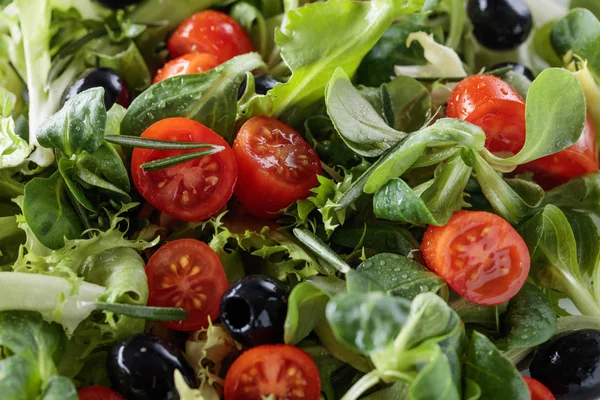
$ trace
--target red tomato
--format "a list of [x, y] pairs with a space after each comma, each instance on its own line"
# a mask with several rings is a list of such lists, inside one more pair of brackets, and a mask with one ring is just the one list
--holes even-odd
[[538, 381], [529, 377], [522, 376], [524, 380], [527, 385], [531, 395], [531, 400], [556, 400], [554, 396], [551, 391]]
[[318, 156], [311, 146], [296, 132], [290, 127], [282, 122], [270, 117], [261, 116], [252, 118], [242, 126], [234, 142], [233, 149], [239, 168], [239, 179], [235, 194], [242, 205], [249, 213], [259, 218], [270, 219], [277, 217], [280, 210], [288, 206], [297, 200], [305, 198], [309, 195], [311, 189], [318, 184], [317, 176], [323, 171]]
[[153, 83], [156, 83], [171, 77], [179, 75], [201, 73], [216, 67], [219, 63], [216, 58], [216, 57], [208, 53], [190, 53], [169, 61], [160, 69], [158, 71], [154, 78]]
[[221, 298], [228, 285], [226, 276], [219, 258], [215, 252], [206, 244], [194, 239], [180, 239], [168, 243], [159, 248], [157, 252], [152, 255], [145, 269], [148, 278], [149, 294], [148, 305], [163, 307], [180, 307], [188, 312], [188, 319], [177, 322], [165, 322], [164, 324], [173, 329], [183, 331], [197, 330], [208, 326], [208, 316], [213, 322], [219, 315], [219, 307]]
[[505, 302], [517, 294], [526, 281], [530, 267], [530, 256], [525, 242], [511, 225], [499, 216], [486, 212], [464, 210], [455, 213], [446, 225], [440, 227], [430, 225], [427, 229], [421, 245], [423, 256], [428, 267], [443, 278], [453, 290], [472, 302], [482, 305], [495, 305]]
[[509, 152], [516, 154], [524, 146], [526, 129], [525, 118], [525, 103], [520, 95], [509, 85], [497, 77], [490, 75], [474, 75], [461, 80], [452, 92], [448, 101], [447, 112], [448, 117], [464, 120], [482, 128], [486, 135], [485, 147], [492, 152]]
[[598, 157], [598, 152], [596, 140], [596, 133], [591, 119], [588, 115], [584, 129], [578, 141], [571, 146], [557, 153], [530, 162], [519, 167], [517, 171], [529, 171], [534, 173], [533, 179], [545, 189], [551, 189], [566, 182], [571, 179], [585, 174], [595, 172], [599, 170]]
[[236, 21], [226, 14], [212, 10], [208, 10], [197, 13], [182, 23], [175, 31], [168, 41], [167, 45], [172, 59], [188, 53], [209, 53], [215, 56], [220, 64], [236, 56], [253, 51], [253, 45], [248, 35], [239, 25]]
[[194, 159], [165, 169], [154, 171], [146, 171], [139, 166], [150, 161], [199, 150], [159, 150], [135, 148], [132, 156], [131, 169], [133, 181], [140, 194], [153, 206], [173, 217], [188, 221], [200, 221], [208, 218], [219, 211], [231, 197], [237, 180], [237, 166], [233, 152], [223, 138], [202, 124], [186, 118], [169, 118], [157, 122], [144, 131], [141, 137], [159, 140], [208, 143], [223, 146], [224, 150], [215, 154]]
[[311, 357], [303, 351], [293, 346], [280, 344], [278, 345], [264, 345], [253, 348], [245, 352], [232, 364], [225, 378], [224, 393], [225, 400], [259, 400], [272, 394], [278, 399], [297, 400], [319, 400], [321, 388], [320, 377], [318, 369]]
[[79, 390], [77, 394], [78, 394], [79, 400], [125, 400], [124, 398], [110, 389], [104, 386], [91, 386]]

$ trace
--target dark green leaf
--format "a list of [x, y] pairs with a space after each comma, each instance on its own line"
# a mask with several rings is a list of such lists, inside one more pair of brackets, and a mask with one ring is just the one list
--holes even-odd
[[430, 117], [431, 111], [431, 96], [425, 87], [419, 81], [407, 76], [398, 76], [390, 82], [381, 86], [381, 93], [382, 105], [387, 124], [396, 130], [402, 132], [413, 132], [422, 128]]
[[404, 222], [415, 224], [423, 224], [442, 225], [443, 223], [438, 222], [419, 195], [402, 180], [398, 178], [393, 178], [377, 191], [373, 199], [373, 209], [375, 214], [378, 218]]
[[50, 178], [34, 178], [25, 185], [23, 205], [23, 214], [27, 223], [39, 241], [47, 247], [54, 249], [63, 248], [65, 238], [74, 239], [80, 236], [84, 228], [66, 194], [66, 185], [59, 172], [55, 172]]
[[68, 156], [85, 151], [92, 153], [102, 145], [107, 116], [104, 104], [104, 90], [100, 88], [93, 88], [80, 93], [68, 101], [62, 109], [42, 123], [38, 130], [37, 135], [40, 145], [44, 147], [59, 149]]
[[488, 400], [530, 400], [530, 395], [526, 385], [519, 372], [516, 368], [493, 344], [489, 339], [477, 332], [474, 332], [468, 349], [466, 365], [466, 378], [479, 386], [481, 393], [481, 398]]
[[571, 179], [566, 183], [548, 192], [545, 197], [543, 205], [552, 204], [562, 208], [570, 208], [584, 210], [592, 212], [596, 214], [600, 214], [600, 173], [594, 173]]
[[380, 252], [392, 252], [407, 255], [412, 251], [418, 248], [419, 244], [410, 232], [404, 227], [389, 223], [379, 222], [372, 224], [367, 224], [363, 227], [359, 228], [348, 227], [344, 226], [337, 229], [333, 234], [331, 238], [332, 243], [353, 249], [360, 245], [365, 248], [370, 248]]
[[598, 228], [590, 215], [583, 213], [570, 210], [564, 212], [573, 232], [577, 247], [577, 257], [579, 268], [585, 281], [592, 284], [597, 277], [597, 272], [600, 261], [600, 236], [598, 232]]
[[133, 136], [139, 136], [144, 130], [157, 121], [172, 117], [184, 117], [198, 121], [216, 132], [230, 142], [233, 137], [233, 130], [237, 114], [237, 95], [238, 89], [247, 72], [265, 66], [257, 53], [249, 53], [237, 57], [209, 71], [199, 74], [192, 74], [173, 77], [153, 85], [134, 100], [128, 109], [121, 124], [121, 134]]
[[316, 326], [319, 321], [325, 317], [325, 309], [330, 296], [311, 283], [307, 282], [302, 282], [293, 288], [288, 300], [288, 309], [284, 326], [284, 342], [287, 344], [295, 345], [305, 338]]

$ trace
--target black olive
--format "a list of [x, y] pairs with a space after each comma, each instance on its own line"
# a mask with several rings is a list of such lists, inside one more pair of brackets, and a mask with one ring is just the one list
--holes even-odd
[[281, 281], [263, 275], [252, 275], [238, 281], [230, 286], [221, 299], [220, 308], [220, 313], [222, 321], [234, 339], [243, 344], [250, 347], [266, 344], [283, 343], [283, 329], [287, 311], [287, 304], [289, 293], [289, 287]]
[[126, 84], [116, 72], [108, 68], [97, 68], [93, 69], [89, 69], [80, 74], [74, 82], [67, 89], [63, 95], [62, 104], [73, 97], [77, 94], [91, 88], [98, 87], [104, 88], [104, 102], [107, 110], [117, 103], [124, 107], [128, 107], [130, 103], [129, 91]]
[[[279, 82], [275, 78], [270, 75], [264, 74], [260, 75], [254, 75], [255, 91], [257, 94], [264, 95], [275, 86]], [[247, 83], [245, 79], [240, 86], [238, 92], [238, 100], [242, 97], [246, 89]]]
[[530, 366], [530, 373], [533, 378], [538, 380], [551, 390], [558, 400], [564, 399], [575, 400], [596, 400], [600, 398], [600, 331], [592, 330], [581, 330], [558, 337], [540, 348], [534, 357]]
[[532, 28], [532, 18], [530, 10], [523, 0], [469, 0], [467, 8], [469, 16], [473, 25], [473, 33], [476, 39], [483, 45], [493, 50], [510, 50], [516, 48], [526, 40]]
[[187, 384], [191, 387], [195, 387], [199, 385], [196, 375], [185, 359], [181, 351], [165, 339], [155, 336], [133, 335], [117, 343], [110, 349], [107, 359], [107, 372], [113, 388], [129, 400], [175, 400], [180, 398], [174, 383], [174, 373], [175, 369], [179, 370]]
[[106, 7], [113, 9], [121, 9], [134, 4], [138, 4], [141, 3], [141, 0], [95, 0], [99, 3]]
[[533, 73], [530, 69], [523, 65], [515, 62], [506, 62], [498, 64], [497, 64], [491, 67], [489, 71], [494, 70], [506, 67], [511, 67], [513, 71], [521, 74], [528, 78], [528, 79], [532, 81], [536, 78], [535, 77]]

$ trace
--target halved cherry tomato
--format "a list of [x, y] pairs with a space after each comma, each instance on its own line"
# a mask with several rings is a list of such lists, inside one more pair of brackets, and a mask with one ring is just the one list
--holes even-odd
[[208, 53], [190, 53], [169, 61], [160, 69], [158, 71], [154, 78], [153, 83], [156, 83], [171, 77], [179, 75], [201, 73], [216, 67], [219, 63], [216, 58], [216, 57]]
[[299, 400], [319, 400], [321, 388], [319, 371], [311, 357], [297, 347], [282, 344], [280, 345], [264, 345], [253, 348], [245, 352], [232, 364], [225, 378], [224, 393], [225, 400], [259, 400], [272, 394], [276, 399]]
[[159, 248], [157, 252], [152, 255], [145, 269], [148, 278], [149, 294], [148, 305], [163, 307], [180, 307], [188, 312], [188, 318], [178, 322], [164, 322], [166, 326], [176, 330], [185, 331], [197, 330], [208, 326], [208, 316], [213, 322], [219, 315], [219, 307], [221, 298], [227, 287], [227, 279], [219, 257], [206, 243], [193, 239], [180, 239], [168, 243]]
[[548, 190], [566, 182], [571, 179], [585, 174], [595, 172], [599, 170], [597, 143], [596, 140], [596, 133], [591, 119], [588, 115], [584, 129], [578, 141], [571, 146], [557, 153], [530, 162], [519, 167], [517, 171], [529, 171], [534, 173], [533, 179], [545, 189]]
[[497, 77], [490, 75], [472, 75], [459, 82], [452, 92], [448, 101], [447, 110], [447, 116], [467, 121], [482, 128], [486, 135], [485, 147], [492, 152], [509, 152], [515, 154], [519, 152], [525, 143], [526, 132], [525, 115], [525, 103], [520, 95], [508, 84]]
[[526, 281], [530, 267], [530, 258], [527, 246], [524, 241], [509, 223], [497, 215], [486, 212], [462, 210], [453, 214], [448, 223], [440, 227], [430, 225], [427, 229], [421, 245], [423, 256], [428, 267], [443, 278], [454, 291], [472, 302], [482, 305], [495, 305], [505, 302], [517, 294]]
[[172, 217], [188, 221], [201, 221], [217, 213], [231, 198], [237, 178], [237, 164], [232, 150], [223, 138], [202, 124], [186, 118], [168, 118], [155, 123], [142, 133], [140, 137], [170, 141], [199, 142], [219, 145], [225, 147], [221, 152], [191, 160], [165, 169], [154, 171], [146, 171], [140, 167], [143, 163], [198, 150], [159, 150], [135, 148], [132, 156], [131, 169], [133, 181], [138, 191], [149, 203]]
[[248, 35], [233, 18], [224, 13], [212, 10], [207, 10], [195, 14], [183, 22], [175, 31], [168, 41], [167, 45], [172, 59], [188, 53], [208, 53], [214, 55], [220, 64], [236, 56], [253, 51], [253, 45]]
[[522, 376], [530, 392], [531, 396], [531, 400], [556, 400], [556, 399], [552, 392], [541, 383], [533, 378]]
[[272, 219], [277, 217], [280, 210], [288, 206], [297, 200], [305, 198], [309, 195], [311, 189], [318, 184], [317, 176], [323, 171], [318, 156], [311, 146], [293, 129], [281, 121], [265, 116], [253, 117], [242, 126], [234, 142], [233, 149], [239, 168], [239, 179], [235, 194], [242, 205], [249, 213], [259, 218]]
[[126, 400], [118, 394], [107, 387], [103, 386], [91, 386], [79, 390], [77, 394], [78, 394], [79, 400]]

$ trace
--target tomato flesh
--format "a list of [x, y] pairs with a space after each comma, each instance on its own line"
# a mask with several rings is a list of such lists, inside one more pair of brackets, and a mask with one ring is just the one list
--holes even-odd
[[178, 322], [165, 322], [164, 324], [172, 329], [184, 331], [197, 330], [208, 326], [208, 317], [213, 321], [219, 316], [219, 306], [221, 298], [227, 287], [227, 279], [219, 257], [206, 243], [193, 239], [179, 239], [163, 245], [149, 260], [145, 270], [148, 278], [149, 294], [148, 305], [164, 307], [180, 307], [188, 312], [188, 318]]
[[525, 119], [525, 103], [521, 96], [509, 85], [497, 77], [490, 75], [472, 75], [459, 82], [452, 92], [448, 101], [447, 110], [447, 116], [467, 121], [482, 128], [486, 135], [485, 147], [490, 151], [496, 153], [502, 153], [507, 152], [515, 154], [519, 152], [524, 145], [526, 128]]
[[107, 387], [103, 386], [91, 386], [79, 390], [77, 394], [78, 394], [79, 400], [126, 400], [118, 394]]
[[168, 118], [155, 123], [140, 136], [146, 138], [172, 141], [209, 143], [225, 147], [221, 152], [195, 159], [157, 171], [146, 171], [140, 167], [144, 163], [198, 150], [162, 150], [134, 148], [131, 165], [132, 176], [135, 186], [146, 201], [172, 217], [188, 221], [202, 221], [217, 213], [231, 197], [237, 180], [237, 164], [232, 150], [222, 137], [200, 123], [184, 118]]
[[596, 133], [591, 119], [588, 115], [584, 129], [579, 139], [571, 146], [557, 153], [543, 157], [523, 165], [518, 168], [517, 172], [529, 171], [533, 173], [533, 179], [545, 189], [548, 190], [564, 183], [573, 178], [598, 171], [599, 169]]
[[188, 53], [209, 53], [216, 57], [218, 62], [223, 63], [236, 56], [253, 51], [253, 45], [248, 35], [233, 18], [224, 13], [212, 10], [207, 10], [195, 14], [183, 22], [175, 31], [168, 41], [167, 45], [172, 59]]
[[495, 214], [484, 212], [463, 210], [455, 213], [446, 225], [440, 227], [430, 225], [425, 233], [421, 247], [424, 259], [428, 267], [443, 278], [453, 290], [470, 301], [482, 305], [496, 305], [509, 300], [519, 291], [526, 281], [530, 267], [530, 259], [528, 249], [524, 241], [510, 224]]
[[174, 76], [199, 73], [207, 71], [219, 65], [216, 57], [208, 53], [190, 53], [169, 61], [160, 69], [158, 71], [153, 80], [153, 84]]
[[268, 219], [276, 218], [281, 210], [285, 208], [297, 200], [305, 198], [309, 195], [311, 189], [319, 184], [317, 177], [322, 171], [320, 161], [314, 149], [296, 132], [286, 124], [273, 118], [263, 116], [250, 119], [241, 128], [233, 145], [233, 149], [239, 168], [239, 179], [235, 194], [242, 205], [249, 213], [259, 218]]
[[523, 376], [523, 378], [530, 392], [531, 396], [531, 400], [556, 400], [554, 396], [551, 391], [538, 381], [532, 378]]
[[321, 388], [319, 371], [311, 357], [300, 349], [289, 345], [263, 345], [251, 349], [243, 353], [232, 365], [225, 378], [224, 394], [225, 400], [259, 400], [272, 394], [278, 399], [299, 400], [319, 400]]

